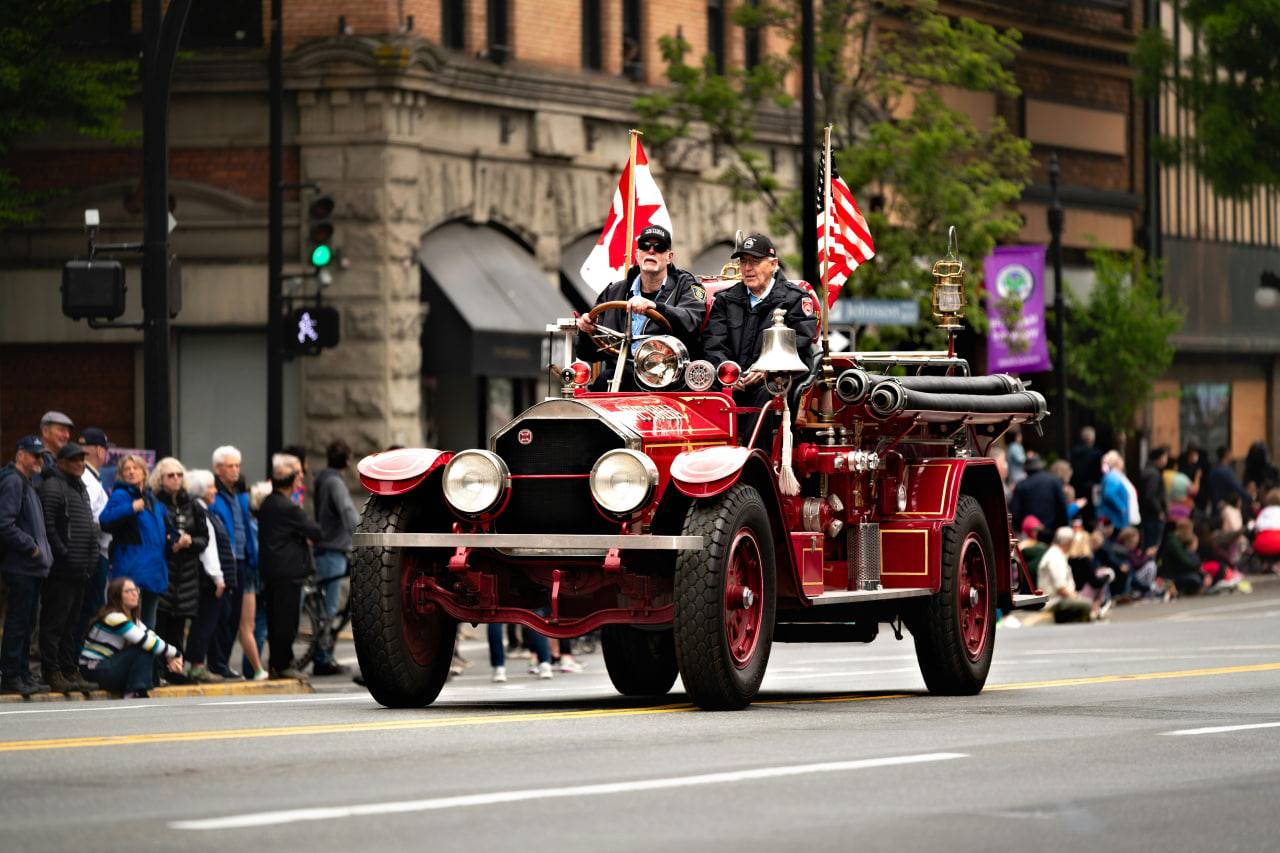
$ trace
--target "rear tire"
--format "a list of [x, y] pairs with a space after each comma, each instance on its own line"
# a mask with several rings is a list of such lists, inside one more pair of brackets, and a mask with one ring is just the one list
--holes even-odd
[[941, 589], [917, 610], [907, 625], [914, 638], [919, 666], [930, 693], [938, 695], [971, 695], [979, 693], [985, 685], [993, 655], [995, 631], [995, 605], [994, 550], [987, 520], [977, 500], [969, 495], [960, 495], [955, 521], [942, 529]]
[[683, 534], [703, 536], [708, 546], [702, 550], [680, 552], [675, 569], [674, 632], [676, 656], [685, 688], [694, 703], [707, 710], [737, 710], [748, 706], [757, 693], [767, 666], [773, 636], [776, 604], [776, 574], [773, 537], [765, 505], [754, 488], [739, 483], [721, 496], [695, 503], [687, 512]]
[[[378, 546], [355, 550], [351, 581], [351, 602], [353, 634], [361, 672], [372, 697], [382, 705], [394, 708], [423, 707], [435, 700], [448, 677], [455, 642], [456, 622], [437, 607], [425, 614], [416, 613], [410, 599], [414, 578], [421, 572], [420, 561], [428, 552]], [[366, 501], [358, 532], [389, 533], [414, 531], [421, 507], [407, 497], [372, 496]]]
[[601, 632], [604, 662], [611, 681], [620, 694], [627, 696], [663, 696], [669, 692], [679, 673], [676, 657], [673, 633], [670, 629], [654, 631], [644, 630], [626, 625], [606, 625]]

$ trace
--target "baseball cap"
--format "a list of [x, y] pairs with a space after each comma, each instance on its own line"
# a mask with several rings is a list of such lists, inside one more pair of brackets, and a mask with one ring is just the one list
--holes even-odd
[[104, 431], [99, 428], [94, 427], [90, 427], [85, 429], [81, 432], [79, 444], [86, 446], [97, 446], [106, 448], [115, 446], [108, 439]]
[[58, 411], [50, 410], [43, 414], [40, 423], [41, 427], [48, 424], [57, 424], [64, 425], [70, 428], [74, 427], [73, 421], [65, 414]]
[[29, 435], [17, 441], [17, 449], [34, 454], [41, 454], [45, 450], [45, 446], [39, 436]]
[[73, 442], [68, 442], [57, 452], [57, 459], [67, 459], [85, 456], [86, 452], [81, 445]]
[[1044, 525], [1035, 515], [1026, 515], [1023, 520], [1021, 528], [1023, 536], [1033, 536], [1039, 530], [1044, 529]]
[[730, 256], [735, 259], [747, 255], [759, 258], [777, 258], [777, 252], [770, 238], [762, 234], [756, 234], [745, 238], [741, 248]]
[[669, 231], [664, 227], [657, 225], [650, 225], [643, 229], [637, 237], [637, 242], [644, 240], [651, 240], [659, 242], [668, 249], [672, 246], [672, 239]]

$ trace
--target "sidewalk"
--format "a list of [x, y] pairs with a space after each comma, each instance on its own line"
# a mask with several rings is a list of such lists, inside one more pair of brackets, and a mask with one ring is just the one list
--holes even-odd
[[[308, 680], [290, 679], [257, 682], [249, 680], [224, 682], [212, 684], [170, 685], [151, 689], [149, 693], [151, 699], [219, 696], [305, 694], [316, 692]], [[76, 702], [120, 699], [119, 695], [103, 690], [95, 690], [90, 692], [52, 693], [37, 694], [27, 697], [16, 695], [0, 695], [0, 704], [11, 704], [49, 702]]]

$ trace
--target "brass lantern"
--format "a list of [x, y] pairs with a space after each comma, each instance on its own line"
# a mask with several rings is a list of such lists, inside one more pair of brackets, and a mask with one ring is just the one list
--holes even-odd
[[965, 316], [966, 302], [964, 283], [964, 268], [957, 256], [957, 240], [955, 226], [949, 229], [948, 252], [946, 257], [936, 262], [933, 268], [933, 313], [938, 319], [938, 327], [947, 331], [961, 328], [959, 320]]

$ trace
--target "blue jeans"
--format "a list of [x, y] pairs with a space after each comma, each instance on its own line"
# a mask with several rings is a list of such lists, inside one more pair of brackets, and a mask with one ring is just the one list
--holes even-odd
[[[348, 566], [346, 553], [344, 551], [328, 549], [316, 549], [315, 554], [317, 581], [323, 593], [326, 613], [330, 619], [337, 617], [341, 596], [341, 579], [346, 575]], [[332, 648], [318, 650], [314, 658], [317, 663], [330, 663]]]
[[235, 591], [224, 591], [223, 596], [219, 599], [217, 621], [208, 653], [208, 669], [218, 674], [225, 675], [229, 672], [230, 655], [236, 642], [241, 615], [242, 598], [245, 590], [248, 568], [246, 560], [237, 559], [235, 570], [237, 580]]
[[144, 650], [138, 645], [130, 645], [106, 659], [99, 662], [94, 670], [86, 672], [87, 676], [96, 681], [103, 689], [115, 692], [149, 690], [155, 686], [157, 677], [157, 667], [162, 658]]
[[487, 636], [489, 649], [490, 663], [491, 667], [500, 667], [505, 666], [504, 627], [502, 623], [489, 623], [487, 627]]
[[8, 611], [4, 624], [3, 636], [0, 640], [0, 675], [6, 681], [21, 680], [30, 677], [29, 656], [30, 638], [35, 627], [44, 578], [7, 573], [2, 576], [9, 589]]

